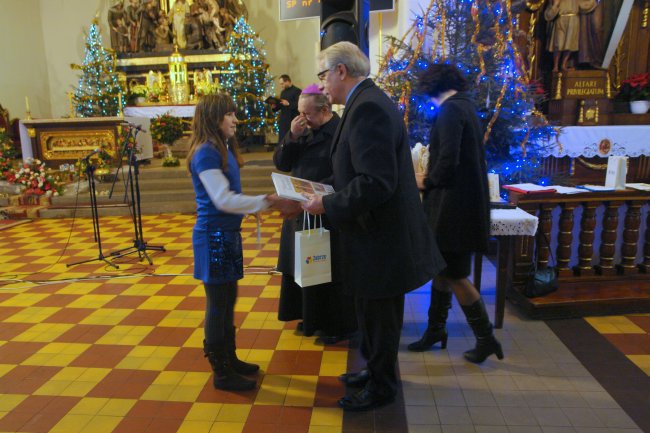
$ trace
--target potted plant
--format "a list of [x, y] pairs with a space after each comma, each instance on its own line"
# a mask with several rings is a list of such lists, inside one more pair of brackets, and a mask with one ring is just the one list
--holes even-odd
[[621, 90], [618, 96], [630, 102], [630, 112], [637, 114], [647, 113], [650, 108], [650, 73], [639, 73], [632, 75], [622, 82]]
[[182, 119], [171, 115], [169, 112], [164, 114], [160, 115], [151, 120], [150, 128], [150, 132], [153, 140], [165, 148], [165, 157], [171, 157], [171, 150], [170, 146], [178, 139], [182, 137], [183, 133], [183, 128]]
[[127, 104], [132, 105], [139, 105], [144, 103], [149, 93], [147, 86], [140, 84], [136, 84], [131, 86], [127, 98]]

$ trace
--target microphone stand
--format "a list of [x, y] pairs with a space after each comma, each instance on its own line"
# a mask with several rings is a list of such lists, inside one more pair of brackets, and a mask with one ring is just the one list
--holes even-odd
[[[130, 194], [130, 200], [134, 230], [134, 242], [132, 247], [128, 247], [111, 253], [111, 256], [117, 258], [132, 254], [137, 252], [141, 261], [145, 257], [151, 266], [153, 262], [146, 250], [162, 251], [166, 251], [164, 246], [149, 245], [144, 239], [142, 223], [141, 200], [139, 184], [139, 162], [136, 157], [136, 147], [135, 140], [140, 129], [131, 127], [129, 134], [133, 134], [134, 140], [134, 144], [128, 150], [128, 162], [129, 166], [127, 178], [127, 183]], [[122, 154], [124, 153], [129, 141], [127, 136]]]
[[94, 176], [95, 167], [89, 160], [90, 155], [83, 159], [86, 163], [86, 167], [85, 172], [88, 180], [90, 201], [94, 235], [94, 240], [98, 246], [98, 256], [97, 258], [85, 260], [73, 263], [66, 264], [67, 267], [97, 260], [103, 261], [116, 269], [120, 269], [117, 265], [107, 259], [103, 254], [101, 242], [99, 219], [96, 195], [95, 177]]

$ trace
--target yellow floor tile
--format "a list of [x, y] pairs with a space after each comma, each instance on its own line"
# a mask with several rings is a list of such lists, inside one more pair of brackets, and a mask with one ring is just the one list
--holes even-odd
[[249, 414], [251, 409], [251, 405], [245, 404], [223, 404], [221, 410], [220, 410], [216, 420], [218, 422], [243, 423], [247, 420]]
[[8, 412], [12, 410], [28, 397], [27, 395], [15, 394], [0, 394], [0, 412]]
[[194, 421], [209, 422], [211, 423], [215, 421], [223, 405], [219, 403], [194, 403], [185, 418], [186, 421]]
[[215, 422], [212, 427], [208, 433], [240, 433], [243, 431], [245, 423], [241, 422], [242, 423], [232, 422]]

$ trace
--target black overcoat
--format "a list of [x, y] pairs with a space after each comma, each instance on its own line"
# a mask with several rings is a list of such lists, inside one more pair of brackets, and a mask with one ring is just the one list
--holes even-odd
[[[334, 112], [333, 117], [318, 130], [295, 140], [291, 140], [289, 133], [281, 140], [280, 145], [276, 147], [273, 160], [277, 169], [287, 172], [291, 172], [292, 176], [318, 182], [331, 182], [332, 168], [330, 160], [330, 154], [332, 139], [341, 118]], [[283, 223], [278, 260], [278, 270], [284, 274], [294, 276], [294, 232], [302, 229], [303, 216], [302, 213], [294, 219], [285, 219]], [[323, 214], [324, 225], [328, 229], [327, 216]], [[331, 237], [336, 235], [332, 232]]]
[[361, 298], [375, 299], [399, 296], [424, 284], [445, 266], [426, 221], [416, 184], [405, 124], [394, 103], [369, 78], [359, 84], [349, 97], [332, 146], [332, 159], [335, 193], [324, 197], [323, 204], [330, 222], [339, 232], [343, 283], [348, 293]]
[[441, 250], [453, 252], [483, 252], [487, 251], [490, 222], [489, 197], [485, 151], [483, 145], [483, 129], [478, 119], [476, 106], [471, 98], [465, 92], [459, 92], [444, 101], [433, 121], [430, 134], [429, 149], [430, 154], [423, 201], [429, 222]]

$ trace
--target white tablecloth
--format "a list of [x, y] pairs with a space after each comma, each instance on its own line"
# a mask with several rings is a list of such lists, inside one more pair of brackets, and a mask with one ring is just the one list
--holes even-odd
[[542, 156], [548, 156], [561, 157], [568, 156], [572, 158], [582, 157], [599, 157], [606, 158], [610, 156], [624, 156], [637, 157], [642, 155], [650, 156], [650, 125], [619, 125], [617, 126], [580, 126], [562, 127], [558, 135], [554, 137]]
[[194, 117], [195, 105], [181, 105], [159, 106], [133, 106], [125, 107], [123, 111], [125, 116], [144, 117], [152, 118], [169, 112], [172, 116], [179, 117]]
[[534, 236], [537, 230], [538, 224], [538, 218], [519, 208], [513, 209], [491, 209], [491, 223], [490, 234], [494, 236]]

